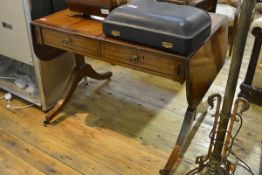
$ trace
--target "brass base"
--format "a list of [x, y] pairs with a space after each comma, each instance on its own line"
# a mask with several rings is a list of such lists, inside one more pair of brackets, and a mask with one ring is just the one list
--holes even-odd
[[216, 174], [211, 174], [213, 173], [208, 172], [208, 168], [203, 169], [202, 171], [196, 174], [197, 175], [227, 175], [229, 174], [225, 172], [227, 171], [223, 168], [221, 166]]
[[[215, 99], [216, 101], [216, 110], [214, 116], [213, 114], [214, 120], [214, 124], [210, 134], [210, 143], [207, 155], [196, 157], [196, 163], [198, 167], [188, 172], [186, 175], [228, 175], [234, 172], [236, 168], [236, 162], [232, 162], [228, 160], [228, 156], [230, 153], [233, 141], [236, 138], [232, 136], [233, 126], [237, 120], [237, 116], [241, 117], [243, 112], [247, 111], [249, 109], [249, 105], [248, 101], [242, 98], [238, 98], [235, 102], [235, 104], [232, 112], [229, 116], [225, 115], [220, 112], [222, 97], [220, 94], [213, 94], [208, 98], [208, 102], [212, 109], [215, 105]], [[216, 144], [215, 139], [216, 141], [217, 135], [222, 132], [225, 132], [225, 139], [223, 143], [223, 149], [220, 156], [223, 161], [221, 164], [212, 159], [212, 155], [214, 154], [214, 145]], [[228, 125], [227, 130], [219, 130], [219, 126], [222, 124], [220, 123], [226, 120], [228, 120]], [[166, 174], [161, 174], [164, 175]]]

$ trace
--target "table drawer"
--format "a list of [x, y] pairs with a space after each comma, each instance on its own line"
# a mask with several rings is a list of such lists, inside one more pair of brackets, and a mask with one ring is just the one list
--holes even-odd
[[64, 50], [76, 53], [81, 55], [88, 56], [98, 56], [98, 48], [99, 44], [98, 41], [94, 40], [93, 39], [74, 35], [72, 34], [64, 34], [64, 33], [53, 30], [47, 29], [42, 29], [42, 34], [43, 44]]
[[101, 44], [101, 56], [103, 59], [110, 60], [117, 62], [123, 63], [129, 66], [130, 67], [139, 69], [144, 71], [148, 70], [147, 72], [153, 73], [155, 72], [156, 74], [171, 78], [176, 81], [184, 82], [184, 65], [181, 59], [174, 57], [176, 56], [171, 56], [167, 54], [159, 54], [151, 53], [147, 51], [138, 49], [132, 49], [128, 47], [110, 43], [105, 42]]

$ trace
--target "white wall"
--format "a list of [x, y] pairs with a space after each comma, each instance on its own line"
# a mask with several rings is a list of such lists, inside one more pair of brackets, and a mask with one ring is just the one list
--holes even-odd
[[[30, 42], [30, 36], [28, 30], [28, 25], [31, 20], [29, 15], [24, 12], [30, 12], [28, 2], [27, 0], [1, 0], [0, 3], [0, 54], [6, 56], [24, 63], [32, 65], [33, 64], [32, 59], [32, 52]], [[4, 27], [4, 23], [10, 24], [12, 27], [12, 29]]]

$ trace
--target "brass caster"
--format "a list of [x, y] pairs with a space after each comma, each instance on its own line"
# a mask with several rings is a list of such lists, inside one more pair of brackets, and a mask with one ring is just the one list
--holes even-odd
[[50, 122], [50, 120], [46, 118], [43, 122], [44, 126], [46, 127]]
[[162, 169], [158, 172], [162, 175], [169, 175], [170, 171], [171, 170]]

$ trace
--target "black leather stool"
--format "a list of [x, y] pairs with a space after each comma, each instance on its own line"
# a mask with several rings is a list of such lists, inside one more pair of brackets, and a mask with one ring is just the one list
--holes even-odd
[[[251, 28], [252, 26], [252, 34], [254, 35], [255, 39], [251, 57], [246, 75], [244, 82], [240, 85], [241, 91], [239, 95], [239, 96], [245, 98], [251, 102], [257, 104], [262, 105], [262, 63], [258, 62], [258, 60], [262, 61], [262, 58], [259, 59], [259, 57], [262, 57], [261, 49], [262, 37], [262, 17], [253, 22]], [[256, 83], [254, 83], [254, 76], [260, 77], [256, 79]]]

